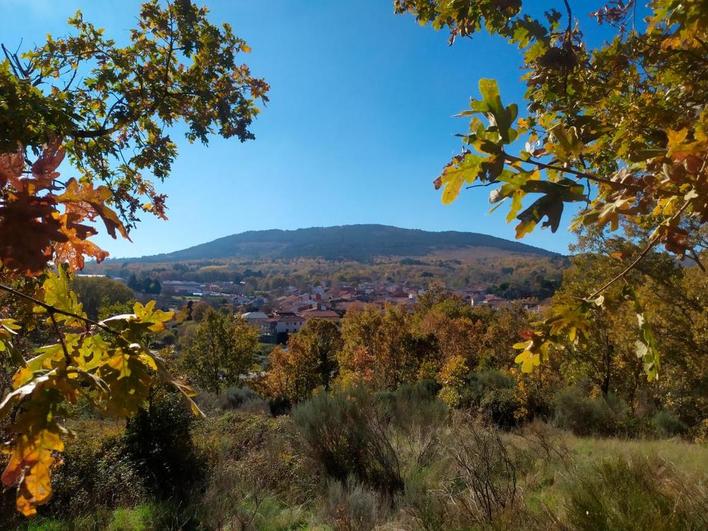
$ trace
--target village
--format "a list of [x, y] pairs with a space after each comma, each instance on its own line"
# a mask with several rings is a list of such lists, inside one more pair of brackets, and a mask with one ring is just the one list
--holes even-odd
[[[335, 285], [324, 283], [305, 290], [290, 286], [275, 293], [249, 293], [241, 283], [223, 282], [204, 283], [176, 280], [163, 280], [162, 285], [162, 297], [181, 298], [206, 301], [212, 304], [229, 304], [244, 319], [260, 330], [262, 343], [284, 343], [289, 334], [297, 333], [309, 319], [320, 319], [338, 322], [350, 310], [372, 305], [382, 308], [388, 305], [403, 306], [412, 310], [419, 298], [426, 293], [427, 288], [386, 282], [363, 282], [355, 284], [339, 283]], [[539, 311], [541, 302], [535, 298], [508, 300], [489, 292], [485, 286], [475, 285], [463, 289], [451, 290], [453, 294], [469, 302], [470, 306], [488, 306], [494, 308], [514, 304], [531, 311]]]

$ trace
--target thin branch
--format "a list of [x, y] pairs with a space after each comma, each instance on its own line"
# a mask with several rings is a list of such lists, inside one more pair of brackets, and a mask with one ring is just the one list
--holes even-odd
[[563, 0], [567, 14], [568, 19], [568, 23], [566, 32], [566, 36], [569, 40], [572, 32], [572, 19], [573, 21], [571, 7], [568, 0]]
[[101, 128], [104, 129], [107, 124], [110, 117], [113, 112], [116, 108], [118, 106], [125, 102], [125, 96], [120, 96], [111, 106], [107, 112], [106, 114]]
[[21, 78], [20, 74], [17, 70], [15, 62], [15, 60], [13, 60], [13, 55], [9, 52], [4, 44], [1, 45], [4, 54], [14, 74], [16, 78]]
[[20, 297], [46, 309], [49, 313], [51, 318], [53, 319], [53, 313], [57, 313], [80, 320], [86, 323], [97, 327], [107, 332], [115, 335], [119, 335], [117, 332], [104, 324], [84, 316], [79, 315], [72, 312], [66, 311], [51, 305], [34, 297], [21, 292], [7, 285], [0, 283], [0, 290], [7, 292]]
[[[631, 270], [635, 268], [640, 261], [646, 256], [661, 239], [661, 233], [658, 231], [650, 240], [647, 245], [637, 257], [617, 275], [609, 280], [605, 284], [590, 295], [587, 299], [594, 299], [613, 284], [619, 280], [624, 278]], [[687, 200], [681, 207], [665, 224], [669, 224], [677, 219], [690, 204], [690, 200]]]
[[501, 181], [495, 180], [494, 180], [484, 184], [477, 184], [466, 186], [466, 189], [477, 188], [487, 187], [493, 185], [493, 184], [497, 184]]
[[570, 168], [548, 164], [528, 158], [527, 160], [502, 152], [505, 159], [511, 162], [519, 162], [532, 164], [542, 169], [548, 169], [568, 173], [576, 176], [582, 178], [607, 185], [616, 190], [624, 190], [626, 189], [640, 192], [645, 189], [638, 185], [622, 183]]
[[56, 334], [61, 344], [64, 354], [67, 366], [71, 364], [71, 358], [69, 354], [68, 350], [63, 334], [59, 328], [55, 316], [55, 310], [49, 310], [49, 316]]
[[706, 269], [701, 260], [699, 256], [694, 249], [690, 249], [689, 252], [691, 256], [690, 257], [698, 266], [705, 274], [706, 270]]
[[78, 73], [78, 65], [77, 63], [76, 68], [73, 68], [73, 72], [71, 77], [67, 83], [65, 85], [63, 89], [64, 92], [68, 91], [68, 90], [73, 83]]

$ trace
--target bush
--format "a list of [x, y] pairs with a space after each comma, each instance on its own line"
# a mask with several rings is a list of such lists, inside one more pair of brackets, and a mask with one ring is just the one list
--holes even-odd
[[448, 409], [444, 403], [436, 397], [440, 386], [434, 380], [423, 380], [413, 384], [404, 384], [395, 391], [379, 392], [376, 398], [386, 422], [406, 433], [419, 428], [436, 426], [445, 421]]
[[518, 499], [516, 466], [500, 437], [497, 431], [475, 425], [474, 421], [467, 419], [456, 427], [456, 435], [446, 450], [453, 461], [452, 479], [446, 488], [449, 499], [461, 508], [471, 523], [490, 524], [503, 512], [513, 510]]
[[45, 509], [52, 515], [71, 518], [95, 512], [99, 508], [111, 509], [123, 506], [132, 506], [144, 500], [147, 493], [144, 484], [144, 472], [130, 456], [125, 442], [120, 433], [92, 424], [90, 437], [80, 436], [68, 443], [63, 458], [63, 464], [57, 471], [53, 479], [54, 492], [52, 502]]
[[507, 373], [497, 370], [484, 370], [471, 375], [469, 387], [470, 397], [473, 405], [479, 406], [484, 397], [488, 392], [503, 389], [513, 389], [515, 385], [514, 378]]
[[620, 427], [620, 420], [617, 414], [604, 398], [593, 398], [585, 396], [579, 388], [571, 387], [557, 393], [554, 400], [554, 422], [558, 427], [572, 431], [575, 435], [586, 436], [594, 434], [603, 435], [614, 435]]
[[300, 445], [300, 438], [295, 436], [289, 417], [272, 417], [236, 411], [229, 411], [219, 417], [205, 419], [194, 432], [195, 444], [207, 457], [207, 479], [204, 492], [200, 498], [198, 518], [206, 529], [240, 528], [250, 522], [260, 530], [263, 519], [274, 518], [278, 520], [299, 519], [298, 510], [283, 510], [283, 505], [297, 508], [312, 500], [317, 478], [311, 471], [312, 465], [303, 456], [304, 452]]
[[286, 415], [290, 413], [292, 409], [292, 404], [288, 399], [280, 397], [268, 400], [268, 405], [271, 415], [276, 416]]
[[501, 428], [509, 429], [517, 425], [518, 421], [516, 417], [516, 412], [519, 406], [515, 391], [514, 389], [506, 388], [500, 388], [493, 390], [487, 391], [482, 398], [479, 409], [484, 419]]
[[589, 470], [580, 470], [566, 487], [567, 502], [566, 511], [568, 522], [574, 529], [593, 531], [604, 530], [646, 530], [707, 529], [708, 523], [704, 512], [708, 502], [705, 491], [696, 485], [687, 486], [666, 462], [642, 457], [627, 461], [621, 458], [605, 461], [595, 465]]
[[[59, 518], [97, 520], [103, 522], [99, 527], [106, 527], [112, 510], [123, 508], [128, 509], [158, 498], [174, 498], [186, 500], [193, 487], [201, 481], [203, 466], [192, 445], [190, 430], [194, 417], [182, 397], [175, 392], [158, 389], [153, 395], [148, 409], [142, 411], [128, 421], [127, 427], [120, 423], [103, 420], [86, 420], [73, 427], [81, 436], [69, 441], [63, 456], [63, 465], [58, 468], [53, 478], [54, 499], [40, 512]], [[145, 505], [142, 512], [155, 510], [157, 506]], [[164, 514], [175, 517], [179, 511], [171, 509]], [[140, 517], [138, 513], [126, 513], [125, 518]]]
[[656, 434], [660, 437], [671, 437], [683, 435], [687, 432], [688, 428], [675, 414], [665, 410], [658, 411], [652, 418], [651, 423]]
[[343, 483], [351, 478], [391, 496], [403, 488], [399, 462], [386, 429], [387, 425], [373, 395], [360, 386], [348, 390], [318, 395], [296, 407], [293, 412], [294, 421], [307, 444], [315, 460], [319, 462], [329, 476]]
[[222, 410], [229, 410], [244, 409], [250, 411], [268, 411], [268, 406], [264, 400], [256, 393], [248, 387], [229, 387], [219, 398], [219, 405]]
[[380, 521], [384, 520], [387, 512], [385, 505], [381, 504], [379, 494], [363, 485], [350, 480], [344, 484], [340, 482], [329, 482], [324, 505], [324, 519], [333, 525], [335, 529], [345, 531], [364, 531], [374, 529]]
[[184, 497], [203, 479], [203, 467], [201, 461], [194, 448], [190, 430], [195, 418], [182, 396], [172, 389], [158, 389], [153, 392], [147, 408], [140, 411], [128, 421], [124, 438], [128, 457], [138, 468], [146, 479], [142, 482], [150, 492], [159, 498]]

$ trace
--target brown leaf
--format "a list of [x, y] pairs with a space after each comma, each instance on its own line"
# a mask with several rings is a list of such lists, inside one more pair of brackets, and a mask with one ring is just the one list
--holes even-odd
[[17, 152], [0, 154], [0, 188], [4, 187], [9, 182], [11, 183], [17, 181], [21, 178], [24, 167], [24, 157], [21, 147]]
[[57, 197], [57, 201], [65, 206], [68, 212], [93, 220], [100, 216], [108, 232], [112, 237], [116, 239], [116, 231], [129, 240], [127, 231], [115, 212], [106, 205], [112, 195], [110, 190], [105, 185], [94, 189], [91, 183], [80, 183], [73, 178], [67, 182], [65, 192]]

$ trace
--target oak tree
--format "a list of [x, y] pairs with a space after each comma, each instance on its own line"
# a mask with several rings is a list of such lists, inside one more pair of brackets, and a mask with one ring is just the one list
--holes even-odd
[[191, 380], [200, 388], [213, 393], [217, 393], [231, 385], [238, 384], [241, 378], [252, 367], [259, 340], [259, 331], [240, 317], [235, 317], [227, 313], [210, 310], [190, 337], [186, 346], [181, 353], [181, 365]]
[[289, 338], [286, 349], [276, 347], [269, 355], [268, 370], [263, 382], [265, 393], [273, 399], [286, 400], [292, 404], [308, 399], [316, 389], [329, 390], [332, 381], [338, 373], [337, 354], [342, 345], [339, 327], [335, 322], [319, 319], [311, 319], [296, 333]]
[[[142, 405], [151, 386], [158, 381], [170, 382], [188, 396], [192, 390], [171, 376], [163, 359], [149, 348], [151, 334], [161, 332], [173, 315], [157, 308], [154, 302], [133, 305], [132, 312], [98, 321], [89, 317], [70, 286], [70, 273], [82, 268], [87, 257], [102, 261], [108, 254], [91, 241], [100, 223], [111, 236], [127, 238], [142, 212], [165, 218], [165, 198], [153, 184], [167, 177], [178, 150], [170, 132], [177, 124], [185, 127], [187, 140], [207, 143], [212, 133], [245, 141], [254, 137], [249, 128], [258, 111], [257, 102], [265, 102], [268, 85], [237, 60], [250, 49], [228, 24], [217, 26], [208, 21], [206, 9], [186, 0], [163, 3], [153, 0], [143, 3], [137, 26], [130, 31], [126, 44], [120, 45], [77, 13], [69, 21], [73, 33], [57, 38], [48, 35], [46, 43], [21, 53], [2, 45], [4, 57], [0, 62], [0, 277], [7, 280], [0, 288], [6, 295], [0, 302], [0, 354], [16, 366], [11, 390], [0, 403], [0, 416], [8, 421], [6, 447], [9, 459], [1, 480], [6, 487], [17, 486], [17, 509], [27, 516], [52, 497], [51, 475], [70, 432], [64, 423], [66, 405], [84, 397], [105, 415], [130, 416]], [[43, 326], [53, 332], [54, 341], [28, 351], [16, 338], [19, 332], [37, 324], [12, 312], [18, 298], [30, 303]], [[61, 178], [58, 169], [66, 157], [71, 177]]]
[[[653, 249], [660, 246], [679, 257], [697, 260], [705, 242], [701, 229], [708, 219], [708, 110], [708, 11], [703, 0], [651, 0], [644, 19], [639, 18], [643, 10], [635, 0], [609, 0], [592, 14], [597, 23], [613, 30], [612, 39], [593, 47], [587, 38], [569, 0], [558, 1], [561, 11], [551, 8], [538, 18], [531, 3], [520, 0], [394, 0], [395, 11], [413, 14], [420, 23], [448, 29], [450, 43], [485, 30], [518, 47], [522, 54], [527, 105], [521, 116], [517, 104], [505, 105], [495, 80], [479, 80], [479, 97], [460, 115], [470, 119], [468, 130], [461, 135], [464, 149], [447, 164], [435, 182], [445, 204], [455, 200], [463, 187], [491, 187], [490, 200], [494, 208], [508, 204], [507, 222], [516, 220], [516, 234], [519, 239], [541, 225], [556, 232], [567, 205], [580, 207], [571, 228], [592, 227], [616, 232], [626, 222], [649, 232], [644, 246], [631, 255], [623, 256], [621, 266], [581, 299], [558, 310], [516, 347], [522, 352], [516, 357], [523, 371], [530, 372], [553, 351], [556, 340], [584, 341], [588, 333], [584, 323], [595, 308], [604, 306], [607, 288], [623, 279]], [[648, 379], [659, 377], [659, 357], [654, 336], [637, 302], [638, 326], [641, 337], [635, 353], [642, 358]], [[628, 288], [621, 296], [633, 298], [633, 291]]]

